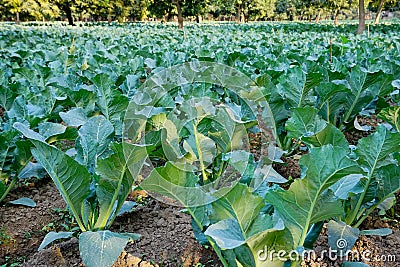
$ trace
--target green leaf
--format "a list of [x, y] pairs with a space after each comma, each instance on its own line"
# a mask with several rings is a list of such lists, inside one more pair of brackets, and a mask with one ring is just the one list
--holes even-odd
[[128, 237], [130, 242], [136, 241], [140, 239], [141, 235], [140, 234], [132, 233], [120, 233], [120, 234], [125, 236]]
[[376, 179], [378, 182], [379, 186], [376, 193], [377, 202], [380, 203], [382, 202], [393, 194], [400, 190], [400, 168], [398, 165], [392, 164], [391, 165], [387, 165], [379, 169], [376, 174]]
[[349, 148], [349, 144], [344, 135], [340, 130], [331, 124], [327, 124], [327, 125], [323, 130], [312, 136], [303, 137], [302, 140], [303, 142], [312, 147], [319, 147], [330, 144], [333, 146], [343, 147], [341, 148], [347, 149]]
[[246, 242], [245, 237], [244, 237], [239, 224], [237, 220], [233, 219], [227, 219], [217, 222], [219, 223], [214, 224], [207, 228], [205, 234], [213, 238], [221, 249], [232, 249], [240, 246]]
[[46, 139], [53, 136], [62, 134], [66, 132], [67, 127], [61, 124], [49, 122], [43, 122], [38, 125], [39, 134], [43, 136]]
[[365, 168], [371, 176], [378, 168], [392, 163], [392, 161], [389, 157], [389, 155], [400, 150], [400, 133], [392, 133], [386, 129], [383, 125], [380, 125], [376, 128], [376, 132], [365, 138], [360, 139], [359, 143], [355, 152], [359, 157], [358, 161], [360, 165]]
[[343, 262], [342, 265], [342, 267], [370, 267], [370, 265], [368, 265], [362, 262]]
[[398, 132], [400, 132], [400, 106], [393, 106], [391, 107], [385, 108], [381, 110], [381, 111], [378, 115], [378, 117], [392, 125], [397, 131]]
[[292, 115], [290, 119], [286, 123], [286, 129], [288, 132], [288, 137], [299, 139], [302, 137], [307, 137], [314, 136], [325, 128], [327, 124], [326, 121], [323, 120], [317, 115], [318, 111], [317, 109], [310, 107], [306, 107], [304, 108], [297, 108], [291, 109]]
[[248, 246], [241, 246], [234, 249], [233, 250], [234, 253], [237, 261], [243, 266], [241, 267], [249, 267], [256, 266], [256, 262], [255, 261], [254, 256]]
[[[270, 237], [276, 232], [283, 230], [284, 226], [282, 221], [279, 217], [262, 214], [260, 213], [261, 209], [264, 205], [263, 199], [251, 193], [249, 188], [242, 184], [237, 184], [229, 193], [222, 197], [212, 204], [213, 208], [212, 213], [212, 220], [217, 222], [208, 227], [205, 234], [213, 238], [220, 248], [225, 249], [243, 249], [245, 244], [249, 249], [253, 259], [257, 261], [257, 254], [259, 250], [264, 248], [265, 245], [275, 246], [275, 236]], [[241, 262], [248, 262], [248, 260], [239, 259], [241, 255], [234, 256]], [[278, 242], [288, 242], [287, 238], [280, 238]]]
[[257, 216], [263, 206], [263, 200], [261, 197], [251, 194], [250, 190], [246, 185], [238, 184], [227, 194], [221, 198], [216, 202], [212, 204], [214, 209], [218, 210], [222, 208], [222, 210], [228, 210], [224, 208], [227, 204], [231, 213], [228, 218], [235, 218], [245, 234], [249, 229], [252, 223]]
[[362, 193], [364, 189], [359, 181], [363, 178], [363, 174], [351, 174], [341, 179], [329, 188], [331, 189], [337, 198], [344, 200], [348, 199], [350, 194], [357, 194]]
[[60, 112], [59, 114], [62, 120], [69, 126], [74, 127], [78, 127], [85, 124], [87, 121], [88, 119], [85, 110], [81, 108], [76, 108], [72, 109], [67, 112]]
[[[140, 169], [132, 173], [129, 171], [128, 164], [132, 166], [139, 164], [141, 165], [146, 158], [147, 155], [145, 147], [131, 145], [126, 143], [123, 148], [122, 144], [114, 143], [110, 146], [113, 152], [113, 154], [106, 158], [98, 160], [95, 172], [99, 177], [97, 183], [96, 192], [100, 207], [99, 217], [94, 228], [98, 228], [102, 229], [108, 226], [113, 220], [112, 218], [115, 218], [122, 207], [128, 195], [131, 191], [134, 180], [133, 174], [137, 173]], [[128, 158], [123, 149], [128, 150], [128, 145], [131, 150]]]
[[158, 167], [152, 170], [152, 171], [148, 177], [142, 181], [140, 185], [144, 190], [158, 193], [170, 197], [174, 199], [186, 207], [195, 207], [204, 205], [215, 200], [215, 197], [209, 193], [216, 190], [214, 188], [206, 187], [203, 188], [195, 186], [199, 179], [200, 178], [193, 173], [194, 169], [192, 165], [185, 163], [178, 163], [169, 161], [164, 167]]
[[25, 179], [32, 178], [32, 177], [40, 179], [46, 176], [46, 172], [44, 168], [38, 163], [28, 162], [27, 164], [21, 171], [18, 175], [18, 178], [21, 179]]
[[72, 141], [76, 141], [76, 140], [78, 137], [78, 130], [75, 128], [71, 127], [67, 127], [65, 130], [65, 132], [57, 135], [55, 135], [47, 139], [47, 141], [50, 145], [51, 144], [55, 142], [63, 140], [63, 141], [67, 140]]
[[392, 82], [392, 86], [398, 89], [400, 89], [400, 80], [393, 80]]
[[313, 224], [310, 228], [310, 229], [307, 234], [307, 236], [304, 243], [304, 247], [307, 249], [311, 249], [312, 251], [314, 244], [318, 238], [319, 237], [324, 225], [324, 222], [319, 222], [315, 224]]
[[[192, 155], [197, 160], [202, 160], [205, 168], [210, 164], [212, 163], [216, 155], [216, 145], [214, 141], [210, 138], [202, 134], [197, 132], [196, 135], [190, 135], [189, 138], [184, 141], [183, 145], [184, 149]], [[202, 170], [201, 167], [200, 170]], [[201, 154], [201, 159], [200, 157]]]
[[109, 267], [113, 265], [120, 255], [131, 238], [123, 234], [115, 233], [107, 230], [105, 231], [101, 231], [95, 232], [87, 231], [82, 233], [79, 237], [79, 249], [81, 257], [84, 263], [88, 267]]
[[34, 140], [31, 140], [35, 147], [32, 150], [32, 154], [37, 161], [44, 167], [54, 182], [57, 188], [71, 210], [81, 229], [84, 230], [84, 227], [81, 221], [80, 216], [81, 207], [89, 193], [89, 189], [91, 180], [91, 176], [84, 166], [81, 165], [71, 158], [59, 150], [42, 142]]
[[331, 220], [328, 224], [328, 243], [332, 249], [337, 251], [346, 252], [352, 249], [358, 239], [361, 231], [357, 228], [353, 228], [340, 221], [338, 222]]
[[369, 235], [382, 236], [386, 236], [391, 234], [394, 232], [391, 229], [387, 228], [382, 228], [378, 229], [364, 230], [360, 231], [360, 235]]
[[[371, 208], [367, 202], [378, 200], [377, 204], [384, 201], [387, 196], [386, 193], [390, 193], [389, 191], [393, 189], [391, 185], [390, 174], [396, 176], [396, 166], [394, 164], [393, 154], [400, 150], [400, 133], [392, 133], [382, 125], [380, 125], [376, 128], [376, 132], [360, 140], [356, 149], [355, 152], [358, 157], [357, 161], [364, 170], [367, 173], [362, 185], [364, 189], [360, 194], [355, 196], [350, 203], [351, 208], [346, 216], [346, 223], [350, 225], [360, 225], [367, 216], [361, 216], [361, 209], [367, 208], [368, 215], [376, 206], [374, 204]], [[380, 186], [380, 183], [387, 186], [388, 191], [384, 187], [380, 189], [380, 200], [377, 199], [377, 191]], [[378, 171], [383, 168], [383, 175], [389, 175], [386, 177], [379, 176]], [[397, 187], [399, 183], [394, 181], [393, 187]], [[389, 165], [394, 165], [391, 167], [384, 167]]]
[[11, 107], [8, 112], [8, 116], [11, 118], [27, 118], [29, 114], [28, 113], [26, 100], [24, 96], [22, 95], [20, 95], [16, 97]]
[[88, 168], [89, 172], [93, 172], [97, 161], [97, 158], [107, 151], [108, 147], [114, 136], [114, 129], [112, 125], [105, 117], [101, 116], [91, 117], [78, 131], [79, 137], [76, 142], [77, 156], [77, 161], [84, 165]]
[[91, 80], [95, 86], [98, 99], [96, 103], [99, 107], [102, 113], [112, 124], [116, 130], [117, 134], [121, 134], [122, 128], [122, 121], [124, 113], [126, 110], [129, 102], [128, 98], [115, 89], [115, 82], [108, 75], [104, 73], [100, 73], [95, 76]]
[[278, 89], [287, 101], [290, 107], [301, 107], [310, 102], [314, 102], [316, 100], [310, 99], [311, 95], [310, 93], [313, 88], [320, 80], [321, 74], [312, 75], [308, 75], [303, 71], [301, 67], [295, 67], [291, 68], [287, 75], [282, 76], [277, 80], [279, 80]]
[[15, 142], [16, 148], [14, 152], [15, 157], [14, 155], [13, 169], [18, 173], [20, 173], [29, 163], [32, 157], [31, 150], [32, 144], [30, 141], [26, 140], [19, 140]]
[[337, 126], [338, 119], [341, 111], [346, 101], [345, 94], [350, 94], [350, 89], [347, 88], [348, 83], [344, 80], [333, 80], [335, 81], [321, 83], [315, 90], [319, 98], [318, 105], [319, 112], [322, 117], [327, 121]]
[[53, 242], [59, 239], [67, 239], [72, 237], [73, 233], [74, 232], [52, 232], [54, 231], [50, 232], [46, 235], [38, 249], [38, 251], [42, 250], [43, 249], [48, 245]]
[[[4, 194], [7, 188], [3, 181], [0, 180], [0, 198], [3, 198], [3, 194]], [[2, 174], [0, 171], [0, 179]]]
[[[263, 243], [262, 240], [266, 237], [268, 233], [282, 230], [284, 227], [282, 221], [271, 216], [262, 215], [257, 223], [257, 220], [252, 227], [249, 232], [245, 232], [237, 219], [232, 218], [223, 220], [209, 226], [205, 232], [205, 234], [213, 238], [220, 248], [225, 249], [233, 249], [238, 248], [243, 245], [247, 243], [258, 246]], [[250, 247], [250, 248], [255, 256], [257, 252], [255, 246], [254, 248]]]
[[136, 207], [138, 204], [136, 202], [132, 201], [124, 201], [123, 206], [122, 204], [121, 208], [118, 213], [117, 216], [123, 215], [123, 214], [132, 212], [134, 207]]
[[355, 162], [347, 158], [347, 150], [339, 147], [334, 147], [329, 145], [318, 148], [313, 148], [308, 155], [304, 155], [298, 163], [306, 169], [305, 177], [301, 179], [296, 179], [287, 191], [281, 189], [268, 191], [265, 197], [266, 201], [274, 206], [275, 210], [279, 213], [284, 221], [286, 227], [291, 231], [296, 247], [303, 246], [309, 228], [312, 224], [338, 216], [343, 214], [343, 210], [339, 202], [329, 194], [324, 194], [325, 190], [347, 175], [361, 171]]
[[29, 207], [36, 207], [36, 202], [30, 198], [22, 197], [24, 198], [20, 198], [16, 200], [10, 201], [9, 203], [16, 205], [21, 205]]
[[21, 78], [25, 78], [30, 84], [34, 84], [37, 83], [37, 78], [34, 70], [30, 69], [26, 67], [23, 67], [19, 68], [15, 68], [13, 69], [13, 73], [18, 74], [17, 77], [20, 76]]
[[384, 76], [384, 74], [379, 72], [377, 73], [366, 73], [362, 68], [358, 67], [354, 67], [350, 73], [347, 78], [348, 84], [349, 82], [350, 93], [345, 94], [346, 100], [344, 103], [345, 113], [343, 120], [344, 120], [344, 123], [349, 123], [349, 120], [354, 118], [354, 116], [358, 114], [365, 107], [379, 94], [382, 84], [385, 84], [387, 82], [380, 76]]
[[6, 87], [5, 87], [0, 84], [0, 106], [4, 108], [7, 111], [11, 109], [13, 103], [16, 96], [16, 95], [10, 88]]
[[32, 140], [36, 140], [44, 143], [45, 142], [45, 138], [43, 136], [36, 132], [32, 130], [27, 126], [26, 125], [19, 122], [17, 122], [13, 124], [13, 128], [14, 128], [24, 135], [27, 138]]

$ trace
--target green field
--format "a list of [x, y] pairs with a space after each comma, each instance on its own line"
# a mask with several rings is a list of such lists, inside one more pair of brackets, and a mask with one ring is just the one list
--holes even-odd
[[[201, 244], [212, 247], [223, 266], [300, 266], [301, 259], [261, 259], [256, 255], [265, 248], [287, 251], [310, 249], [327, 221], [331, 248], [340, 250], [351, 249], [360, 234], [389, 235], [396, 228], [375, 230], [362, 228], [367, 217], [387, 215], [397, 207], [395, 195], [400, 189], [400, 23], [388, 22], [371, 26], [362, 35], [356, 35], [357, 24], [265, 23], [234, 24], [228, 23], [187, 24], [181, 31], [175, 25], [153, 23], [89, 24], [73, 27], [58, 23], [34, 24], [0, 24], [0, 198], [4, 205], [9, 203], [35, 206], [34, 200], [6, 198], [15, 187], [50, 176], [63, 197], [74, 220], [75, 230], [48, 236], [42, 247], [59, 238], [79, 237], [81, 256], [86, 266], [112, 266], [128, 242], [140, 238], [135, 234], [110, 232], [109, 228], [120, 213], [131, 210], [137, 204], [126, 200], [132, 189], [141, 189], [167, 197], [183, 206], [192, 217], [195, 235]], [[276, 170], [288, 167], [289, 160], [301, 166], [301, 175], [295, 177]], [[338, 241], [344, 240], [348, 243], [344, 248]], [[97, 252], [105, 248], [104, 257]]]

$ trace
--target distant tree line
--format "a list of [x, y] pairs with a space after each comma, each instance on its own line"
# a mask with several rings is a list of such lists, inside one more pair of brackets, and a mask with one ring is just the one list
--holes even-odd
[[67, 19], [71, 26], [77, 21], [130, 21], [157, 20], [169, 21], [177, 18], [179, 27], [183, 27], [184, 19], [200, 22], [205, 18], [209, 20], [235, 20], [239, 22], [275, 20], [306, 20], [318, 22], [322, 19], [331, 19], [338, 23], [340, 17], [347, 16], [358, 17], [365, 20], [367, 12], [375, 12], [375, 22], [378, 23], [383, 11], [395, 11], [400, 10], [400, 0], [395, 0], [0, 0], [0, 20], [11, 20], [17, 22], [34, 20], [47, 21]]

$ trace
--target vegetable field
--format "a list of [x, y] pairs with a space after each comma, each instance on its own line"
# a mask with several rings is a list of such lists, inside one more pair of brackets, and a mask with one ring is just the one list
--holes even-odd
[[219, 23], [187, 26], [181, 31], [171, 24], [83, 25], [77, 28], [55, 24], [0, 24], [0, 262], [1, 266], [210, 266], [248, 267], [345, 266], [400, 266], [400, 249], [398, 192], [400, 188], [400, 23], [373, 25], [362, 35], [355, 35], [357, 24], [339, 25], [296, 23], [259, 23], [241, 24]]

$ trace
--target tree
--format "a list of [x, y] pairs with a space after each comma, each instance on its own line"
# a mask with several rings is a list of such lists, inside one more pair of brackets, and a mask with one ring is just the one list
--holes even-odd
[[150, 0], [134, 0], [132, 4], [131, 14], [130, 15], [134, 20], [138, 20], [141, 21], [147, 18], [150, 12], [149, 11]]
[[75, 1], [73, 0], [57, 0], [53, 2], [58, 6], [58, 8], [64, 12], [68, 20], [68, 24], [70, 25], [74, 25], [74, 22], [72, 14], [72, 8], [71, 8], [75, 3]]
[[56, 5], [48, 0], [41, 0], [37, 2], [39, 3], [38, 17], [37, 18], [41, 20], [50, 19], [55, 17], [59, 17], [60, 10], [59, 9]]
[[32, 10], [32, 6], [37, 4], [35, 1], [31, 0], [5, 0], [5, 6], [9, 8], [9, 10], [11, 13], [16, 15], [16, 23], [19, 24], [20, 22], [20, 14], [23, 12], [31, 12]]
[[155, 17], [160, 19], [166, 17], [168, 21], [174, 14], [175, 6], [172, 2], [173, 1], [163, 0], [152, 0], [148, 7], [150, 14]]
[[328, 8], [330, 8], [334, 13], [333, 18], [334, 16], [334, 24], [337, 25], [339, 24], [339, 16], [342, 10], [347, 9], [348, 9], [352, 6], [353, 2], [352, 0], [327, 0], [326, 4]]
[[192, 16], [196, 17], [196, 22], [198, 22], [198, 24], [201, 20], [201, 16], [205, 14], [209, 3], [208, 2], [207, 0], [185, 0], [184, 2], [183, 11], [182, 9], [183, 16], [188, 17]]
[[176, 7], [178, 18], [178, 27], [179, 29], [183, 29], [183, 22], [182, 7], [183, 1], [181, 0], [175, 0], [173, 1]]
[[[250, 19], [254, 19], [255, 20], [259, 18], [273, 17], [274, 13], [276, 0], [242, 0], [237, 2], [240, 3], [241, 7], [241, 11], [246, 22]], [[238, 12], [240, 11], [238, 8]]]
[[149, 6], [149, 10], [151, 14], [155, 15], [158, 19], [166, 16], [169, 20], [173, 15], [177, 15], [178, 19], [178, 26], [181, 30], [183, 27], [183, 16], [199, 16], [205, 11], [207, 3], [206, 1], [196, 0], [175, 0], [171, 1], [165, 0], [153, 0]]
[[374, 0], [376, 1], [371, 1], [368, 6], [368, 9], [374, 12], [376, 12], [376, 15], [374, 20], [374, 24], [378, 24], [380, 21], [381, 16], [382, 12], [385, 8], [385, 10], [391, 9], [389, 10], [398, 10], [398, 6], [397, 6], [400, 2], [397, 0]]
[[299, 10], [301, 10], [302, 1], [296, 0], [278, 0], [276, 3], [276, 12], [279, 14], [286, 14], [286, 17], [291, 21], [295, 20], [296, 15], [297, 15]]
[[378, 24], [380, 20], [381, 15], [383, 8], [385, 0], [384, 2], [384, 0], [380, 0], [379, 3], [377, 11], [374, 22], [374, 24]]
[[359, 22], [358, 29], [357, 33], [360, 34], [364, 32], [365, 28], [365, 5], [364, 0], [359, 0]]
[[312, 19], [312, 16], [315, 15], [315, 22], [318, 23], [319, 23], [322, 14], [324, 9], [327, 5], [327, 1], [325, 0], [305, 0], [307, 1], [302, 1], [303, 5], [303, 9], [304, 8], [308, 11], [309, 21], [313, 20]]
[[235, 15], [238, 23], [242, 22], [243, 18], [246, 22], [253, 18], [255, 20], [273, 17], [276, 4], [276, 0], [227, 0], [223, 1], [214, 1], [219, 4], [210, 4], [214, 9], [217, 15]]

